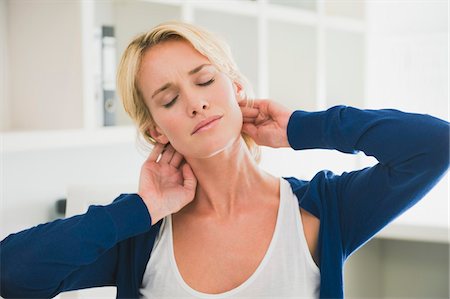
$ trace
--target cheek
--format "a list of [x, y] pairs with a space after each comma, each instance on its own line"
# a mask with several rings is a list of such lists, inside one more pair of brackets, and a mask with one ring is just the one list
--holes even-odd
[[167, 137], [172, 144], [174, 142], [172, 141], [178, 139], [177, 132], [178, 134], [180, 133], [180, 129], [178, 126], [177, 122], [174, 122], [172, 117], [168, 119], [166, 119], [159, 123], [161, 124], [160, 127], [162, 131]]
[[243, 121], [243, 117], [242, 112], [237, 104], [233, 106], [233, 122], [235, 125], [235, 129], [240, 133], [242, 129]]
[[242, 125], [243, 118], [241, 109], [240, 108], [235, 94], [233, 89], [231, 89], [231, 92], [227, 92], [224, 96], [227, 100], [227, 104], [229, 112], [234, 120], [235, 121], [240, 125]]
[[242, 114], [240, 110], [236, 96], [232, 87], [227, 85], [228, 86], [221, 86], [218, 90], [213, 93], [216, 97], [217, 98], [215, 99], [220, 101], [219, 105], [224, 108], [230, 112], [234, 114], [239, 114], [242, 118]]
[[156, 113], [153, 113], [153, 119], [154, 123], [158, 128], [158, 132], [167, 136], [171, 134], [169, 133], [174, 129], [170, 127], [173, 125], [170, 121], [170, 118], [163, 115], [157, 111]]
[[222, 104], [226, 108], [229, 120], [229, 127], [234, 134], [240, 134], [242, 127], [243, 119], [242, 112], [239, 106], [235, 91], [231, 82], [229, 81], [225, 81], [217, 92], [222, 100]]
[[168, 140], [175, 149], [178, 152], [183, 155], [185, 154], [183, 150], [186, 146], [185, 136], [187, 133], [186, 127], [180, 122], [174, 121], [173, 120], [179, 118], [175, 116], [170, 117], [166, 117], [162, 118], [161, 117], [157, 120], [155, 120]]

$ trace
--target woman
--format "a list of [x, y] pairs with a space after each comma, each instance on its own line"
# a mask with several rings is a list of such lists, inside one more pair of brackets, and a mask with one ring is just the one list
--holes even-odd
[[[176, 21], [160, 25], [135, 39], [123, 54], [118, 75], [118, 87], [126, 110], [135, 121], [143, 137], [155, 146], [142, 167], [138, 194], [121, 194], [111, 205], [90, 207], [86, 214], [41, 225], [9, 236], [1, 242], [1, 296], [6, 297], [52, 297], [63, 291], [100, 286], [117, 286], [117, 298], [283, 297], [343, 298], [342, 266], [345, 259], [383, 227], [423, 197], [447, 171], [449, 164], [449, 123], [431, 116], [390, 110], [362, 110], [345, 106], [336, 106], [321, 112], [291, 111], [270, 100], [252, 100], [251, 89], [233, 62], [229, 49], [212, 35], [200, 28]], [[258, 149], [256, 144], [274, 147], [290, 147], [296, 150], [317, 148], [338, 150], [344, 153], [364, 152], [379, 159], [377, 165], [337, 176], [329, 171], [320, 171], [310, 181], [275, 177], [258, 168]]]

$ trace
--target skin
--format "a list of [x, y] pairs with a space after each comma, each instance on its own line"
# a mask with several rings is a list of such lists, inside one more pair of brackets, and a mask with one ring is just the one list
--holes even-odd
[[[211, 64], [209, 60], [198, 52], [187, 41], [171, 40], [154, 46], [144, 54], [137, 83], [156, 124], [147, 129], [157, 143], [141, 169], [138, 193], [146, 204], [154, 224], [167, 215], [172, 214], [174, 243], [179, 269], [185, 271], [183, 277], [193, 277], [189, 284], [211, 292], [212, 281], [200, 286], [195, 278], [198, 273], [189, 272], [189, 264], [195, 263], [201, 266], [202, 261], [210, 257], [216, 261], [223, 260], [222, 274], [209, 272], [211, 277], [225, 274], [228, 266], [237, 261], [235, 257], [243, 251], [237, 248], [234, 257], [224, 256], [224, 251], [213, 253], [216, 248], [231, 245], [225, 242], [232, 236], [243, 236], [237, 243], [246, 245], [248, 250], [256, 253], [237, 275], [236, 268], [244, 260], [230, 268], [230, 275], [236, 280], [222, 283], [215, 291], [224, 291], [236, 286], [252, 273], [264, 254], [273, 234], [279, 200], [279, 179], [261, 170], [254, 161], [241, 136], [241, 132], [246, 132], [260, 145], [275, 147], [289, 147], [287, 136], [287, 125], [292, 111], [270, 100], [255, 100], [254, 108], [245, 108], [245, 102], [239, 98], [240, 86]], [[318, 232], [320, 224], [319, 220], [304, 210], [300, 209], [306, 238], [312, 257], [318, 264], [317, 247]], [[209, 130], [192, 134], [194, 127], [201, 121], [213, 115], [222, 116]], [[155, 91], [169, 82], [171, 86], [154, 96]], [[204, 64], [201, 70], [192, 75], [188, 72]], [[185, 248], [194, 249], [195, 244], [203, 245], [190, 251]], [[263, 241], [255, 243], [251, 236]], [[233, 252], [233, 248], [228, 248], [228, 252]], [[244, 240], [251, 240], [247, 245]]]

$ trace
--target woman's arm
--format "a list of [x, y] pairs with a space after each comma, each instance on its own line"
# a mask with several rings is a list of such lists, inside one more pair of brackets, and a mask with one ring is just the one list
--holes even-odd
[[449, 167], [449, 123], [429, 115], [402, 112], [394, 109], [372, 110], [365, 110], [344, 106], [335, 106], [325, 111], [311, 112], [290, 110], [275, 102], [267, 100], [254, 100], [253, 108], [247, 107], [245, 99], [239, 102], [243, 117], [243, 132], [249, 134], [258, 144], [273, 147], [284, 147], [289, 146], [296, 150], [307, 149], [335, 149], [344, 153], [355, 153], [362, 151], [369, 156], [374, 156], [380, 162], [374, 166], [336, 176], [330, 170], [319, 174], [313, 179], [324, 181], [330, 189], [324, 190], [325, 185], [316, 186], [318, 192], [314, 199], [303, 203], [303, 207], [319, 219], [322, 213], [329, 213], [330, 220], [338, 217], [344, 254], [348, 256], [356, 249], [396, 217], [420, 200], [441, 178]]
[[344, 253], [349, 255], [382, 228], [421, 199], [442, 177], [449, 166], [449, 123], [429, 115], [407, 113], [392, 109], [374, 110], [362, 110], [345, 106], [335, 106], [325, 111], [315, 112], [296, 111], [291, 115], [287, 128], [288, 143], [295, 149], [335, 149], [345, 153], [355, 153], [362, 151], [369, 156], [373, 156], [380, 162], [374, 166], [351, 172], [344, 172], [341, 176], [330, 177], [330, 183], [335, 183], [338, 194], [338, 215], [341, 228]]
[[116, 284], [115, 277], [119, 242], [146, 232], [154, 224], [164, 217], [178, 211], [194, 198], [197, 181], [189, 165], [180, 154], [170, 145], [156, 144], [149, 156], [142, 166], [139, 181], [139, 189], [137, 194], [123, 194], [110, 205], [102, 206], [91, 206], [85, 214], [41, 225], [9, 236], [0, 242], [1, 285], [1, 296], [31, 298], [53, 297], [63, 291]]
[[143, 201], [137, 194], [123, 194], [111, 204], [106, 206], [90, 206], [86, 214], [58, 220], [31, 228], [9, 236], [0, 242], [1, 286], [1, 296], [5, 298], [13, 297], [28, 298], [51, 298], [63, 291], [100, 286], [115, 285], [115, 270], [117, 258], [117, 244], [121, 241], [147, 231], [151, 225], [151, 218]]

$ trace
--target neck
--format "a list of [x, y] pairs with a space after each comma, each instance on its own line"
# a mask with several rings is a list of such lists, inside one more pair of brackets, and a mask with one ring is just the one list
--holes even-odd
[[[267, 195], [267, 192], [272, 191], [278, 192], [278, 180], [273, 176], [261, 170], [251, 155], [243, 139], [239, 137], [234, 144], [227, 149], [212, 157], [205, 159], [186, 159], [190, 165], [198, 181], [196, 195], [194, 201], [189, 205], [188, 209], [196, 213], [209, 217], [214, 217], [220, 219], [226, 219], [237, 216], [240, 211], [244, 210], [256, 201], [261, 201], [262, 196], [256, 196], [256, 194], [262, 192]], [[257, 190], [254, 189], [258, 186]]]

